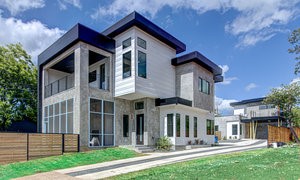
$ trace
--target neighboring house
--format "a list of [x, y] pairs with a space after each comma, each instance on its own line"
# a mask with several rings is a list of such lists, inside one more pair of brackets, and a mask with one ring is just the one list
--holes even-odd
[[[282, 117], [278, 116], [278, 109], [274, 105], [264, 104], [263, 102], [264, 98], [257, 98], [253, 99], [244, 100], [239, 102], [234, 102], [230, 104], [234, 109], [233, 116], [221, 117], [215, 117], [215, 125], [222, 127], [225, 123], [226, 125], [227, 132], [220, 132], [223, 134], [227, 134], [227, 140], [230, 136], [232, 137], [238, 134], [237, 138], [244, 138], [263, 139], [267, 139], [268, 133], [267, 125], [271, 125], [278, 126], [278, 123], [280, 126], [284, 125]], [[221, 130], [223, 129], [218, 128]]]
[[75, 26], [38, 56], [39, 76], [39, 131], [46, 133], [79, 133], [81, 146], [93, 147], [127, 145], [154, 145], [158, 138], [164, 136], [169, 136], [174, 145], [186, 145], [190, 140], [201, 139], [210, 144], [214, 142], [214, 84], [223, 80], [221, 68], [198, 52], [193, 52], [177, 57], [176, 54], [184, 52], [186, 48], [185, 44], [174, 37], [136, 12], [133, 12], [101, 33], [95, 31], [80, 24]]
[[215, 117], [215, 131], [220, 131], [221, 133], [221, 139], [242, 139], [244, 138], [243, 129], [245, 128], [243, 123], [241, 123], [241, 116], [239, 115], [230, 115], [232, 116], [227, 116]]

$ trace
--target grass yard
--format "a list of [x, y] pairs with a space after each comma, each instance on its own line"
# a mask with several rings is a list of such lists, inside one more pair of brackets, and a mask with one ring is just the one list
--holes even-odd
[[89, 151], [90, 152], [75, 153], [71, 153], [59, 156], [55, 156], [23, 162], [14, 163], [5, 165], [0, 165], [0, 179], [2, 180], [31, 175], [37, 173], [50, 171], [60, 169], [78, 166], [82, 165], [93, 164], [102, 162], [115, 160], [129, 158], [138, 156], [138, 154], [133, 151], [128, 150], [123, 148], [108, 148], [108, 149]]
[[249, 179], [282, 179], [291, 180], [300, 178], [300, 161], [299, 148], [279, 148], [277, 149], [265, 149], [225, 155], [221, 155], [194, 160], [186, 162], [163, 166], [150, 169], [114, 177], [111, 179], [185, 179]]

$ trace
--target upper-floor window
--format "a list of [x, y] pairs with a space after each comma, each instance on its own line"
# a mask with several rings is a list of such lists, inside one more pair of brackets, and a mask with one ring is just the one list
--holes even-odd
[[89, 83], [96, 81], [97, 77], [96, 79], [96, 70], [89, 73]]
[[141, 77], [146, 78], [147, 74], [146, 65], [146, 54], [140, 51], [138, 51], [138, 76]]
[[131, 51], [128, 52], [124, 54], [123, 55], [123, 78], [126, 78], [131, 76]]
[[123, 49], [124, 49], [131, 46], [131, 38], [129, 38], [125, 40], [122, 42], [122, 45]]
[[139, 110], [144, 109], [144, 102], [142, 101], [140, 102], [136, 102], [135, 105], [135, 110]]
[[137, 44], [138, 46], [143, 48], [146, 49], [146, 41], [138, 37], [137, 40]]
[[207, 81], [199, 77], [198, 82], [198, 87], [199, 91], [200, 91], [206, 94], [210, 94], [210, 83]]
[[259, 106], [259, 110], [268, 109], [276, 108], [275, 107], [275, 105], [270, 105], [272, 104], [268, 105], [261, 105]]

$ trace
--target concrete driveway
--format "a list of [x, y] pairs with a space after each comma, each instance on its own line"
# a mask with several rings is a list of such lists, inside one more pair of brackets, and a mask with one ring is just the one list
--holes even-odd
[[169, 152], [165, 153], [150, 153], [146, 156], [107, 162], [90, 165], [82, 166], [54, 171], [46, 173], [43, 173], [25, 177], [19, 178], [17, 179], [28, 180], [35, 180], [44, 179], [49, 180], [56, 179], [100, 179], [127, 173], [146, 169], [154, 167], [186, 161], [203, 157], [211, 156], [221, 154], [226, 154], [228, 153], [245, 151], [263, 148], [267, 148], [267, 142], [264, 140], [243, 140], [241, 141], [228, 141], [220, 142], [219, 146], [200, 148], [182, 151]]

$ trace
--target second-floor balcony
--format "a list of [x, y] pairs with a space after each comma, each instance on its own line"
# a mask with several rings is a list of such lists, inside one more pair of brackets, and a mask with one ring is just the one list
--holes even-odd
[[44, 90], [45, 94], [44, 93], [45, 98], [46, 98], [61, 92], [74, 87], [74, 74], [70, 75], [69, 75], [55, 81], [47, 85], [46, 85]]

